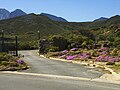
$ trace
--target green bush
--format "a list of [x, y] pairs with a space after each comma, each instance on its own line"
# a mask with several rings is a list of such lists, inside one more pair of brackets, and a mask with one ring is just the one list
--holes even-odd
[[54, 52], [59, 50], [59, 47], [54, 46], [50, 46], [48, 49], [48, 52]]
[[6, 61], [1, 61], [1, 65], [2, 65], [6, 66], [10, 63]]
[[48, 57], [53, 57], [60, 56], [62, 54], [59, 52], [50, 52], [46, 54], [46, 57], [50, 58]]
[[112, 56], [118, 56], [118, 49], [116, 48], [114, 48], [111, 53]]
[[98, 55], [97, 51], [91, 51], [91, 56], [95, 57], [99, 56]]
[[18, 67], [20, 65], [16, 62], [10, 62], [8, 63], [10, 67]]
[[56, 35], [52, 35], [54, 36], [49, 37], [49, 41], [52, 42], [53, 47], [56, 47], [54, 48], [58, 47], [56, 48], [61, 51], [66, 49], [68, 47], [68, 43], [67, 39], [66, 39], [62, 36]]
[[0, 56], [0, 61], [7, 61], [11, 60], [12, 61], [17, 59], [13, 56], [5, 53], [1, 53]]

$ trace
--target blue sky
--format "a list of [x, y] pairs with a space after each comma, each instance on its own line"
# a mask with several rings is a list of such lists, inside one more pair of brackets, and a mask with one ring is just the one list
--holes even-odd
[[0, 8], [4, 8], [10, 11], [12, 11], [18, 8], [23, 10], [24, 11], [28, 13], [34, 13], [38, 14], [42, 12], [47, 13], [48, 13], [65, 18], [66, 19], [69, 21], [79, 22], [90, 21], [100, 17], [108, 17], [116, 15], [120, 15], [120, 0], [0, 0]]

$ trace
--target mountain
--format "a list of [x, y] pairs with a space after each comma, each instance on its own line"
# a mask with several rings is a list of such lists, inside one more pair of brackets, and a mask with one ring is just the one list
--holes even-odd
[[45, 16], [51, 19], [51, 20], [63, 22], [69, 22], [67, 20], [61, 17], [57, 17], [57, 16], [45, 13], [41, 13], [41, 15]]
[[0, 20], [6, 19], [10, 18], [9, 17], [10, 12], [8, 10], [4, 9], [0, 9]]
[[26, 14], [26, 13], [20, 9], [16, 9], [15, 11], [11, 12], [8, 11], [8, 10], [0, 8], [0, 20], [2, 20], [12, 18], [19, 16], [27, 15]]
[[103, 21], [108, 20], [108, 18], [102, 17], [99, 18], [93, 21]]
[[38, 34], [38, 30], [40, 33], [40, 38], [45, 38], [51, 35], [54, 35], [59, 34], [67, 31], [65, 30], [61, 27], [57, 25], [56, 25], [55, 21], [52, 20], [46, 17], [47, 16], [32, 14], [28, 14], [26, 15], [17, 17], [3, 20], [0, 21], [0, 30], [4, 30], [5, 36], [6, 37], [12, 37], [14, 38], [17, 34], [19, 41], [19, 48], [25, 49], [27, 48], [31, 49], [29, 48], [35, 48], [33, 47], [37, 48]]
[[90, 23], [90, 24], [86, 27], [90, 29], [90, 28], [94, 29], [95, 28], [105, 27], [109, 27], [109, 26], [117, 24], [117, 26], [120, 26], [120, 16], [118, 15], [114, 16], [112, 16], [112, 17], [106, 20], [98, 21], [94, 21]]
[[[7, 11], [9, 10], [4, 9], [0, 9], [0, 20], [12, 18], [20, 16], [23, 16], [27, 14], [27, 13], [21, 10], [22, 9], [17, 9], [11, 12]], [[61, 17], [57, 17], [57, 16], [45, 13], [43, 13], [39, 14], [47, 17], [52, 20], [56, 21], [65, 22], [69, 22], [67, 20]]]
[[58, 34], [64, 32], [65, 30], [61, 27], [55, 24], [55, 21], [52, 20], [46, 17], [47, 16], [32, 14], [28, 14], [23, 16], [13, 18], [0, 21], [0, 29], [3, 29], [6, 33], [7, 34], [15, 34], [20, 35], [20, 37], [26, 36], [26, 38], [24, 37], [25, 38], [21, 40], [34, 40], [31, 38], [37, 38], [37, 32], [40, 31], [40, 35], [41, 37], [46, 36], [52, 35], [54, 34]]
[[113, 16], [110, 18], [105, 22], [108, 26], [112, 24], [120, 24], [120, 15], [117, 15]]
[[29, 35], [33, 34], [35, 38], [36, 36], [36, 34], [39, 29], [41, 36], [41, 37], [43, 36], [54, 35], [52, 34], [57, 34], [70, 30], [89, 30], [102, 27], [108, 27], [112, 25], [116, 25], [120, 26], [120, 16], [118, 15], [112, 17], [107, 20], [103, 21], [91, 22], [59, 22], [52, 20], [47, 17], [43, 15], [29, 14], [23, 16], [7, 19], [0, 21], [0, 29], [2, 29], [6, 31], [8, 33], [14, 34], [15, 33], [23, 35], [26, 34], [24, 35]]
[[9, 14], [9, 18], [14, 18], [14, 17], [26, 15], [26, 13], [20, 9], [16, 9], [16, 10], [12, 12]]

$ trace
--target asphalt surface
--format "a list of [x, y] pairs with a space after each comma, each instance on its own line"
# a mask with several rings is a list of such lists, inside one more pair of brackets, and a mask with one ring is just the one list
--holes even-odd
[[[97, 69], [92, 69], [86, 66], [70, 63], [47, 59], [37, 56], [34, 51], [23, 51], [19, 53], [21, 53], [25, 55], [25, 58], [26, 62], [32, 67], [28, 70], [16, 72], [0, 72], [0, 90], [120, 90], [120, 85], [118, 84], [113, 84], [97, 81], [95, 81], [95, 79], [100, 77], [103, 73], [98, 71]], [[79, 79], [76, 77], [82, 77], [83, 79]], [[88, 78], [89, 79], [84, 79], [86, 78]], [[73, 78], [70, 78], [71, 77]]]
[[8, 74], [4, 74], [0, 73], [0, 90], [120, 90], [120, 85], [114, 84], [103, 83], [90, 81], [74, 80], [59, 79], [53, 78], [45, 78], [37, 76], [21, 75]]
[[29, 65], [30, 65], [30, 69], [22, 72], [33, 73], [46, 74], [55, 75], [70, 76], [77, 77], [90, 78], [94, 79], [95, 78], [99, 78], [102, 74], [103, 76], [103, 73], [99, 71], [97, 70], [99, 69], [93, 68], [89, 68], [91, 67], [76, 64], [65, 62], [54, 60], [52, 60], [44, 58], [41, 57], [36, 54], [35, 51], [21, 51], [19, 52], [25, 56], [24, 58]]

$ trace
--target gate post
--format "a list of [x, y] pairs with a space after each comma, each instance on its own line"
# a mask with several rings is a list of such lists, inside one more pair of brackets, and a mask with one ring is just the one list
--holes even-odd
[[18, 56], [18, 39], [16, 35], [15, 37], [16, 45], [15, 49], [16, 47], [16, 56]]

